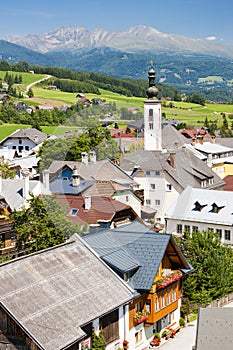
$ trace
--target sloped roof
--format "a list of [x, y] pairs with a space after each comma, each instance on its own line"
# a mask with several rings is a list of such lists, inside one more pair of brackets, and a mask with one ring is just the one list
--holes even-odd
[[[180, 262], [180, 267], [184, 269], [190, 269], [190, 266], [183, 256], [171, 235], [165, 234], [160, 234], [155, 232], [139, 221], [135, 220], [132, 223], [120, 226], [115, 229], [103, 231], [99, 233], [91, 234], [84, 236], [83, 238], [104, 261], [115, 270], [123, 274], [124, 272], [134, 270], [134, 274], [129, 281], [130, 286], [136, 290], [150, 290], [154, 281], [155, 276], [169, 244], [172, 245], [177, 256], [179, 255], [182, 262]], [[174, 260], [174, 256], [169, 258]]]
[[[192, 222], [207, 222], [216, 224], [231, 225], [233, 224], [233, 191], [223, 191], [200, 189], [193, 188], [189, 185], [180, 195], [175, 203], [169, 208], [165, 214], [165, 217], [178, 220], [188, 220]], [[201, 211], [194, 210], [195, 206], [195, 202], [197, 202], [204, 206]], [[214, 202], [220, 209], [218, 213], [214, 213], [212, 210]]]
[[[1, 196], [5, 198], [6, 201], [12, 210], [16, 209], [18, 211], [25, 202], [25, 200], [23, 196], [23, 179], [2, 179], [2, 190], [0, 193]], [[43, 183], [39, 181], [35, 180], [29, 180], [29, 192], [30, 192], [36, 195], [43, 194], [48, 194], [48, 192]]]
[[175, 168], [173, 167], [170, 161], [170, 152], [165, 152], [138, 150], [127, 156], [121, 160], [121, 167], [126, 171], [130, 172], [134, 171], [133, 177], [141, 176], [139, 171], [150, 171], [154, 172], [156, 170], [161, 172], [170, 183], [180, 192], [189, 185], [196, 188], [201, 188], [201, 180], [213, 178], [214, 179], [213, 184], [207, 184], [206, 188], [210, 189], [213, 188], [217, 188], [225, 184], [223, 180], [204, 162], [196, 156], [193, 152], [186, 148], [185, 150], [177, 149], [174, 155]]
[[72, 171], [75, 165], [76, 166], [79, 176], [87, 181], [97, 180], [106, 181], [114, 180], [113, 181], [117, 182], [121, 181], [121, 183], [129, 186], [134, 183], [133, 178], [128, 175], [120, 168], [114, 163], [108, 159], [105, 159], [100, 161], [96, 161], [96, 163], [90, 162], [87, 164], [81, 162], [67, 161], [53, 161], [49, 168], [50, 173], [53, 174], [60, 172], [64, 167], [64, 166], [68, 166]]
[[85, 195], [98, 196], [103, 196], [112, 197], [115, 192], [124, 190], [128, 189], [128, 185], [127, 187], [113, 181], [105, 181], [97, 180], [99, 181], [95, 181], [92, 186], [91, 186], [85, 190]]
[[208, 142], [203, 142], [202, 144], [200, 143], [196, 143], [194, 147], [196, 149], [206, 154], [210, 153], [213, 154], [219, 154], [227, 152], [231, 152], [233, 151], [233, 147], [229, 147], [223, 146], [220, 144]]
[[198, 350], [208, 350], [206, 349], [217, 350], [221, 349], [228, 350], [232, 350], [232, 333], [231, 331], [233, 327], [233, 308], [229, 307], [211, 307], [209, 308], [200, 308], [198, 312], [198, 319], [196, 337], [196, 344], [195, 349]]
[[114, 274], [86, 245], [82, 239], [76, 236], [76, 240], [72, 237], [70, 242], [42, 251], [16, 259], [1, 265], [0, 272], [0, 305], [23, 327], [26, 332], [38, 345], [40, 349], [49, 350], [62, 349], [83, 338], [85, 334], [81, 327], [87, 323], [103, 315], [128, 302], [132, 297], [132, 292], [129, 287]]
[[170, 150], [176, 148], [174, 147], [179, 147], [185, 145], [183, 144], [187, 143], [187, 138], [186, 138], [173, 126], [169, 124], [169, 125], [164, 126], [162, 129], [162, 146], [164, 149], [168, 149]]
[[[72, 195], [55, 195], [55, 199], [64, 209], [66, 214], [72, 222], [80, 224], [88, 223], [89, 224], [97, 224], [99, 220], [103, 220], [112, 221], [116, 213], [126, 210], [132, 210], [130, 206], [124, 204], [116, 200], [112, 199], [108, 197], [94, 196], [91, 197], [91, 208], [88, 210], [85, 209], [85, 200], [82, 196]], [[77, 209], [76, 215], [70, 215], [71, 209]]]
[[48, 138], [48, 135], [34, 128], [26, 128], [24, 129], [19, 129], [15, 131], [0, 142], [0, 144], [3, 144], [6, 140], [14, 138], [27, 138], [31, 140], [36, 144], [39, 144]]
[[57, 179], [51, 180], [49, 185], [50, 187], [50, 191], [54, 193], [65, 194], [77, 194], [81, 193], [94, 184], [95, 181], [86, 181], [80, 180], [80, 185], [78, 186], [73, 186], [72, 181], [73, 180], [67, 179], [55, 178]]

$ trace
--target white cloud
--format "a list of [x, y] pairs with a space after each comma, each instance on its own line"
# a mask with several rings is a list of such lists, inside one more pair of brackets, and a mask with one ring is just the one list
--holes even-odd
[[214, 41], [217, 39], [215, 36], [209, 36], [205, 38], [207, 39], [205, 40]]

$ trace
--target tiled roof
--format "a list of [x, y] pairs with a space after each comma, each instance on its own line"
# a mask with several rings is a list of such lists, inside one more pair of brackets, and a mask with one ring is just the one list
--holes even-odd
[[225, 190], [223, 191], [233, 191], [233, 175], [229, 175], [225, 177], [224, 180], [226, 184], [225, 184], [223, 189]]
[[133, 294], [129, 287], [114, 274], [92, 251], [80, 237], [71, 237], [70, 242], [13, 260], [1, 265], [0, 272], [0, 303], [9, 314], [13, 315], [16, 321], [33, 340], [38, 344], [38, 348], [45, 350], [64, 349], [86, 336], [82, 326], [130, 301]]
[[[64, 196], [66, 195], [55, 195], [55, 199], [59, 202], [64, 209], [69, 218], [72, 222], [81, 224], [85, 223], [92, 224], [97, 224], [99, 220], [105, 220], [112, 221], [116, 213], [122, 211], [131, 209], [131, 207], [111, 198], [107, 197], [93, 196], [91, 198], [91, 208], [88, 210], [85, 209], [85, 200], [82, 196], [72, 195]], [[78, 209], [76, 215], [69, 215], [72, 209]]]
[[83, 179], [88, 180], [101, 180], [107, 181], [120, 179], [125, 181], [125, 184], [130, 184], [134, 183], [133, 178], [128, 175], [120, 168], [114, 163], [108, 159], [104, 159], [95, 163], [90, 162], [87, 164], [81, 162], [67, 161], [53, 161], [49, 168], [50, 173], [52, 174], [60, 172], [64, 166], [68, 166], [72, 171], [75, 165], [79, 174]]
[[17, 130], [11, 134], [7, 136], [4, 140], [2, 140], [0, 144], [3, 144], [7, 139], [12, 138], [27, 138], [31, 140], [36, 144], [40, 144], [41, 143], [48, 138], [48, 135], [36, 129], [32, 128], [28, 128], [24, 129], [21, 129]]
[[[171, 235], [165, 234], [160, 234], [150, 229], [139, 221], [136, 220], [129, 224], [122, 225], [115, 229], [103, 231], [99, 233], [86, 235], [83, 238], [104, 261], [116, 271], [121, 274], [127, 271], [134, 271], [129, 281], [130, 286], [136, 290], [150, 290], [152, 286], [155, 276], [169, 244], [173, 245], [176, 255], [182, 255], [175, 242]], [[182, 263], [179, 264], [181, 268], [189, 270], [190, 266], [183, 256], [182, 257]]]
[[174, 155], [175, 166], [173, 167], [170, 161], [170, 152], [164, 153], [156, 151], [152, 151], [138, 150], [127, 156], [121, 160], [121, 166], [125, 171], [132, 172], [135, 170], [133, 177], [141, 176], [140, 171], [151, 171], [154, 173], [155, 170], [160, 171], [167, 180], [180, 192], [189, 185], [196, 188], [202, 188], [201, 180], [212, 178], [214, 179], [213, 184], [207, 184], [206, 188], [208, 189], [221, 187], [225, 184], [223, 180], [204, 162], [196, 156], [193, 152], [186, 148], [185, 150], [177, 149]]

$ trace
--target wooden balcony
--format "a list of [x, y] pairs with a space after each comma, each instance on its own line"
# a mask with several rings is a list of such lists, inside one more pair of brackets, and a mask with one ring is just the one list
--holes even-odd
[[178, 281], [182, 276], [182, 272], [181, 272], [178, 270], [174, 271], [172, 271], [172, 272], [164, 276], [158, 280], [156, 282], [156, 290], [163, 289], [170, 285], [176, 281]]

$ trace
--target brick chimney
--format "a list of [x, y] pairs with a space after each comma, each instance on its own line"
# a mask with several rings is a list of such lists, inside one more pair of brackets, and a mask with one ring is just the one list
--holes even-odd
[[175, 156], [176, 158], [176, 153], [174, 152], [170, 152], [169, 159], [171, 167], [175, 169], [176, 167], [176, 161]]

